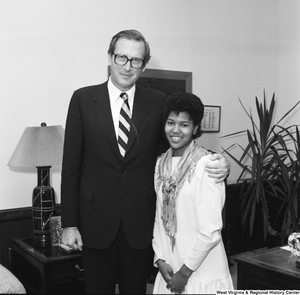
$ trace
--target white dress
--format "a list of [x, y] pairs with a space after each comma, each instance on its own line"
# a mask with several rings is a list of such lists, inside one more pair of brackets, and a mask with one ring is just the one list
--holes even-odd
[[[210, 155], [201, 157], [196, 166], [194, 175], [190, 183], [186, 180], [182, 187], [176, 200], [177, 228], [175, 248], [173, 253], [171, 247], [170, 238], [166, 235], [164, 227], [161, 219], [163, 199], [161, 187], [157, 188], [157, 184], [155, 181], [155, 187], [157, 195], [156, 213], [153, 237], [154, 263], [159, 259], [165, 260], [173, 268], [173, 272], [176, 273], [184, 263], [189, 268], [194, 271], [188, 281], [183, 294], [197, 294], [214, 293], [218, 290], [232, 290], [234, 289], [221, 234], [222, 226], [222, 210], [225, 200], [225, 187], [224, 183], [216, 184], [213, 178], [210, 178], [204, 170], [205, 164], [210, 161]], [[173, 294], [166, 287], [167, 284], [160, 273], [158, 271], [154, 286], [153, 294]], [[172, 169], [179, 161], [181, 157], [172, 157]], [[157, 164], [161, 161], [159, 157]]]

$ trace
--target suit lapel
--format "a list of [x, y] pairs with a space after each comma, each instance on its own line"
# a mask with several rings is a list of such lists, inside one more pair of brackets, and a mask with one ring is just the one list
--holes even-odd
[[[108, 95], [107, 82], [99, 86], [99, 87], [93, 98], [96, 103], [95, 104], [94, 109], [98, 119], [105, 133], [112, 148], [122, 162], [123, 158], [120, 153], [116, 138], [114, 126], [111, 112], [109, 96]], [[137, 86], [135, 94], [131, 126], [128, 142], [127, 150], [128, 152], [135, 140], [139, 140], [138, 135], [141, 126], [146, 115], [148, 111], [149, 97], [142, 94], [141, 88]]]
[[142, 125], [144, 119], [148, 111], [149, 98], [142, 94], [141, 89], [141, 88], [137, 86], [135, 94], [133, 111], [132, 118], [131, 127], [128, 142], [127, 150], [128, 152], [132, 145], [135, 140], [139, 140], [138, 135], [140, 129]]
[[123, 158], [120, 153], [119, 150], [117, 142], [112, 116], [109, 97], [107, 85], [107, 82], [101, 85], [100, 85], [98, 89], [93, 98], [93, 102], [94, 100], [96, 102], [94, 108], [96, 114], [98, 119], [100, 122], [105, 133], [112, 148], [115, 152], [121, 161]]

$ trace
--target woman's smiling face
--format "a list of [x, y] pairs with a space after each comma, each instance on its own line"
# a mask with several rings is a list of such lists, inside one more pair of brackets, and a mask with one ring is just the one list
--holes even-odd
[[189, 112], [181, 112], [177, 114], [176, 112], [172, 111], [169, 115], [166, 122], [165, 127], [165, 133], [170, 145], [173, 150], [174, 156], [182, 156], [185, 150], [193, 140], [193, 134], [197, 134], [196, 133], [198, 126], [194, 126], [194, 124], [190, 117]]

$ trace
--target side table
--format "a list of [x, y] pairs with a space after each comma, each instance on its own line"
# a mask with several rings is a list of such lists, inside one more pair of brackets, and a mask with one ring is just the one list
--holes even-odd
[[295, 290], [300, 290], [300, 269], [296, 267], [295, 263], [298, 259], [298, 257], [292, 254], [289, 250], [283, 249], [279, 247], [268, 249], [261, 249], [247, 252], [237, 255], [234, 260], [237, 262], [237, 289], [240, 290], [286, 290], [290, 289]]
[[46, 248], [41, 248], [34, 245], [32, 238], [27, 238], [25, 239], [14, 239], [12, 242], [11, 263], [12, 261], [12, 271], [17, 278], [22, 282], [28, 293], [52, 294], [57, 293], [72, 293], [83, 294], [85, 293], [84, 280], [84, 272], [81, 259], [81, 252], [67, 252], [58, 246], [54, 246]]

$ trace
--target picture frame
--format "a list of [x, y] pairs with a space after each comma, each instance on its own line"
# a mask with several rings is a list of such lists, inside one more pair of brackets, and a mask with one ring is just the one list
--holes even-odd
[[53, 216], [51, 217], [50, 218], [50, 231], [51, 237], [50, 235], [51, 241], [51, 246], [59, 246], [62, 242], [62, 232], [63, 230], [61, 226], [61, 216]]
[[201, 130], [204, 132], [218, 132], [220, 131], [221, 111], [221, 106], [209, 105], [205, 105], [204, 108], [204, 115], [201, 124]]
[[[168, 97], [169, 96], [176, 92], [188, 92], [192, 93], [192, 72], [165, 70], [146, 68], [142, 73], [139, 79], [137, 80], [136, 84], [143, 87], [155, 89], [165, 93]], [[108, 65], [107, 72], [108, 77], [110, 76], [111, 70]]]
[[192, 72], [177, 71], [167, 70], [160, 70], [156, 69], [146, 68], [144, 72], [142, 73], [140, 78], [138, 79], [137, 84], [144, 87], [149, 88], [155, 89], [165, 93], [168, 97], [169, 96], [176, 92], [188, 92], [192, 93]]
[[50, 218], [50, 232], [51, 246], [53, 247], [57, 246], [60, 247], [67, 252], [75, 252], [78, 250], [74, 250], [70, 247], [62, 242], [62, 237], [63, 229], [61, 226], [61, 216], [53, 216], [51, 217]]

